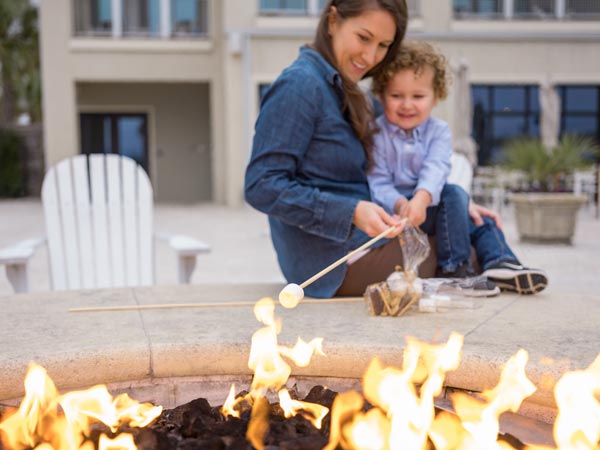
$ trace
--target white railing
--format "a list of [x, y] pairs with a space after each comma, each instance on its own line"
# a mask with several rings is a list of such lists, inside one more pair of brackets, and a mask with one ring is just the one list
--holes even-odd
[[464, 18], [509, 19], [569, 19], [600, 20], [600, 0], [595, 0], [453, 0], [454, 17], [460, 19]]
[[209, 0], [73, 0], [74, 22], [74, 35], [79, 36], [98, 36], [154, 38], [193, 37], [206, 36], [209, 32]]

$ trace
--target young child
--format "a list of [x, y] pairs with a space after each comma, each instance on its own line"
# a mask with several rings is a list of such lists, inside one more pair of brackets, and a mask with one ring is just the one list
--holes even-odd
[[[447, 123], [430, 116], [434, 107], [448, 95], [449, 71], [446, 58], [426, 42], [404, 42], [396, 57], [373, 81], [373, 92], [382, 101], [384, 113], [376, 122], [379, 129], [374, 142], [374, 163], [368, 177], [372, 198], [389, 212], [405, 217], [429, 235], [436, 235], [437, 265], [436, 276], [462, 278], [476, 275], [471, 264], [471, 245], [475, 246], [479, 262], [489, 279], [496, 281], [504, 289], [531, 294], [543, 290], [548, 282], [543, 271], [527, 268], [521, 265], [506, 243], [502, 232], [490, 217], [486, 217], [481, 226], [476, 226], [470, 217], [473, 207], [466, 192], [458, 186], [446, 183], [450, 172], [451, 133]], [[493, 283], [487, 281], [476, 288], [491, 295], [499, 291]]]
[[373, 90], [383, 103], [384, 113], [376, 122], [380, 130], [375, 137], [374, 164], [368, 176], [372, 198], [389, 212], [405, 217], [428, 234], [437, 236], [438, 276], [465, 277], [474, 274], [470, 266], [470, 243], [468, 221], [468, 197], [462, 195], [458, 187], [446, 184], [450, 169], [450, 159], [452, 148], [450, 128], [447, 123], [431, 117], [431, 112], [438, 102], [447, 97], [449, 76], [446, 58], [425, 42], [409, 42], [403, 44], [396, 57], [381, 74], [373, 80]]

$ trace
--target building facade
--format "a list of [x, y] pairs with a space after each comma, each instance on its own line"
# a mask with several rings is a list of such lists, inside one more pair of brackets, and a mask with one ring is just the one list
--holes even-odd
[[[249, 156], [254, 122], [258, 112], [261, 92], [296, 58], [300, 46], [311, 41], [324, 0], [57, 0], [40, 2], [40, 24], [46, 166], [50, 167], [66, 157], [81, 153], [114, 152], [132, 156], [147, 169], [153, 184], [157, 201], [182, 202], [210, 201], [234, 206], [242, 204], [244, 169]], [[473, 135], [479, 144], [479, 163], [493, 163], [504, 139], [520, 135], [539, 135], [539, 104], [540, 84], [551, 81], [561, 97], [561, 131], [593, 135], [600, 142], [600, 0], [410, 0], [409, 38], [430, 40], [446, 54], [453, 66], [467, 60], [474, 108]], [[461, 119], [454, 111], [454, 94], [436, 108], [435, 115], [448, 121], [455, 128]]]

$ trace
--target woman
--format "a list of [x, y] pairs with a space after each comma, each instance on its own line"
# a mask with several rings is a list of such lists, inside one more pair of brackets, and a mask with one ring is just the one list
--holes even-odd
[[[325, 7], [312, 45], [301, 48], [299, 58], [284, 71], [265, 94], [257, 121], [251, 159], [246, 172], [245, 189], [246, 201], [269, 216], [272, 239], [283, 274], [289, 282], [300, 283], [389, 227], [400, 223], [399, 217], [389, 215], [379, 206], [371, 202], [366, 176], [371, 161], [373, 116], [368, 101], [357, 85], [360, 80], [377, 72], [397, 50], [405, 34], [407, 23], [407, 9], [405, 0], [329, 0]], [[335, 295], [361, 295], [368, 284], [385, 279], [402, 258], [397, 238], [379, 242], [377, 246], [352, 264], [342, 265], [306, 288], [306, 294], [315, 297], [331, 297]], [[396, 237], [400, 231], [400, 227], [388, 237]]]

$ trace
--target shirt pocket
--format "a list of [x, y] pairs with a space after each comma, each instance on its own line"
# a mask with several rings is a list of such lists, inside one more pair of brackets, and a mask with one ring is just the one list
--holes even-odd
[[401, 161], [401, 172], [408, 178], [413, 181], [417, 181], [424, 161], [425, 156], [423, 153], [421, 146], [413, 142], [404, 143]]

